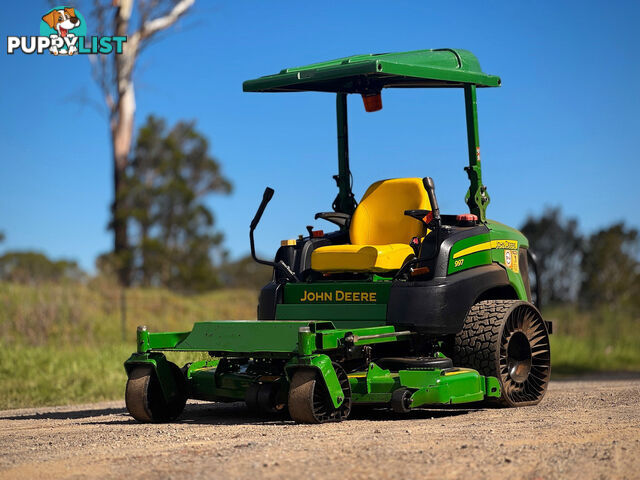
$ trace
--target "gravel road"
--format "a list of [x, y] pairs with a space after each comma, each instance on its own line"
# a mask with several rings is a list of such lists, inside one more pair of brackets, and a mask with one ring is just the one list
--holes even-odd
[[249, 416], [243, 404], [189, 403], [179, 423], [158, 425], [139, 425], [129, 417], [122, 402], [6, 411], [0, 411], [0, 479], [56, 478], [201, 479], [270, 478], [331, 479], [390, 478], [425, 479], [490, 478], [505, 479], [587, 479], [640, 478], [640, 374], [623, 377], [552, 382], [547, 396], [539, 406], [516, 409], [448, 409], [415, 411], [405, 416], [379, 411], [359, 414], [355, 419], [337, 424], [313, 425], [296, 425], [287, 420]]

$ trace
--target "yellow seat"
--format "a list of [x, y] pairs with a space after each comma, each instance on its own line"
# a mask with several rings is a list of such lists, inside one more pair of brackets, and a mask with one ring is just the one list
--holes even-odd
[[379, 272], [394, 270], [400, 268], [406, 259], [414, 255], [413, 249], [407, 244], [367, 245], [358, 245], [346, 244], [321, 247], [312, 252], [312, 269], [325, 272], [338, 272], [342, 271], [357, 272], [364, 272], [368, 271]]
[[351, 220], [349, 232], [351, 244], [326, 246], [314, 250], [311, 257], [311, 268], [323, 272], [382, 272], [396, 270], [415, 254], [409, 243], [413, 237], [422, 238], [426, 234], [424, 225], [415, 219], [404, 215], [404, 210], [419, 209], [431, 210], [429, 199], [421, 178], [405, 178], [378, 181], [371, 185], [366, 191]]

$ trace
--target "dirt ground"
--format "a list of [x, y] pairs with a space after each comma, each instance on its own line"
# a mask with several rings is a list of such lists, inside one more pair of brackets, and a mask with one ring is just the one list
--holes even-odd
[[627, 479], [640, 478], [640, 374], [613, 379], [553, 381], [545, 400], [539, 406], [516, 409], [463, 409], [419, 410], [404, 416], [384, 411], [361, 413], [351, 420], [337, 424], [297, 425], [288, 420], [250, 417], [243, 404], [189, 403], [178, 424], [140, 425], [129, 417], [122, 401], [76, 406], [0, 411], [0, 479], [48, 478], [209, 479], [263, 478], [348, 479], [372, 478], [443, 479], [469, 478], [528, 479]]

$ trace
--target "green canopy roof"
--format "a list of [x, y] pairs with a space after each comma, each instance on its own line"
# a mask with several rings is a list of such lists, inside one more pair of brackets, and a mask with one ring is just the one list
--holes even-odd
[[476, 57], [470, 51], [455, 49], [435, 49], [393, 53], [358, 55], [300, 67], [283, 69], [279, 73], [245, 81], [242, 90], [249, 92], [283, 92], [314, 91], [348, 93], [369, 93], [379, 91], [383, 88], [412, 88], [461, 87], [466, 84], [481, 87], [498, 87], [501, 82], [499, 77], [483, 73]]

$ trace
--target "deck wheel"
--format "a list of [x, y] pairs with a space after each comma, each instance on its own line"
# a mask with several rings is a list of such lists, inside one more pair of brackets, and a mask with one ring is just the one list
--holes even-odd
[[282, 386], [281, 383], [268, 382], [260, 385], [257, 394], [257, 405], [260, 412], [271, 414], [281, 413], [286, 410], [286, 394], [280, 391]]
[[126, 387], [125, 397], [127, 409], [133, 418], [142, 423], [157, 423], [173, 421], [181, 414], [184, 409], [187, 400], [186, 389], [186, 382], [182, 372], [174, 363], [169, 364], [179, 389], [172, 401], [168, 403], [165, 399], [161, 389], [160, 383], [152, 367], [143, 365], [137, 366], [130, 372]]
[[253, 413], [260, 413], [260, 408], [258, 404], [258, 393], [260, 389], [261, 385], [258, 383], [252, 383], [247, 389], [245, 393], [245, 402], [249, 410]]
[[306, 423], [315, 424], [336, 421], [341, 421], [347, 418], [351, 410], [351, 390], [348, 377], [344, 369], [338, 363], [332, 363], [343, 391], [344, 401], [337, 409], [333, 406], [329, 393], [319, 372], [315, 369], [299, 369], [293, 374], [288, 397], [288, 408], [292, 419], [298, 423]]
[[408, 413], [411, 409], [411, 400], [412, 392], [405, 388], [399, 388], [392, 393], [391, 403], [391, 407], [394, 412], [401, 413]]

